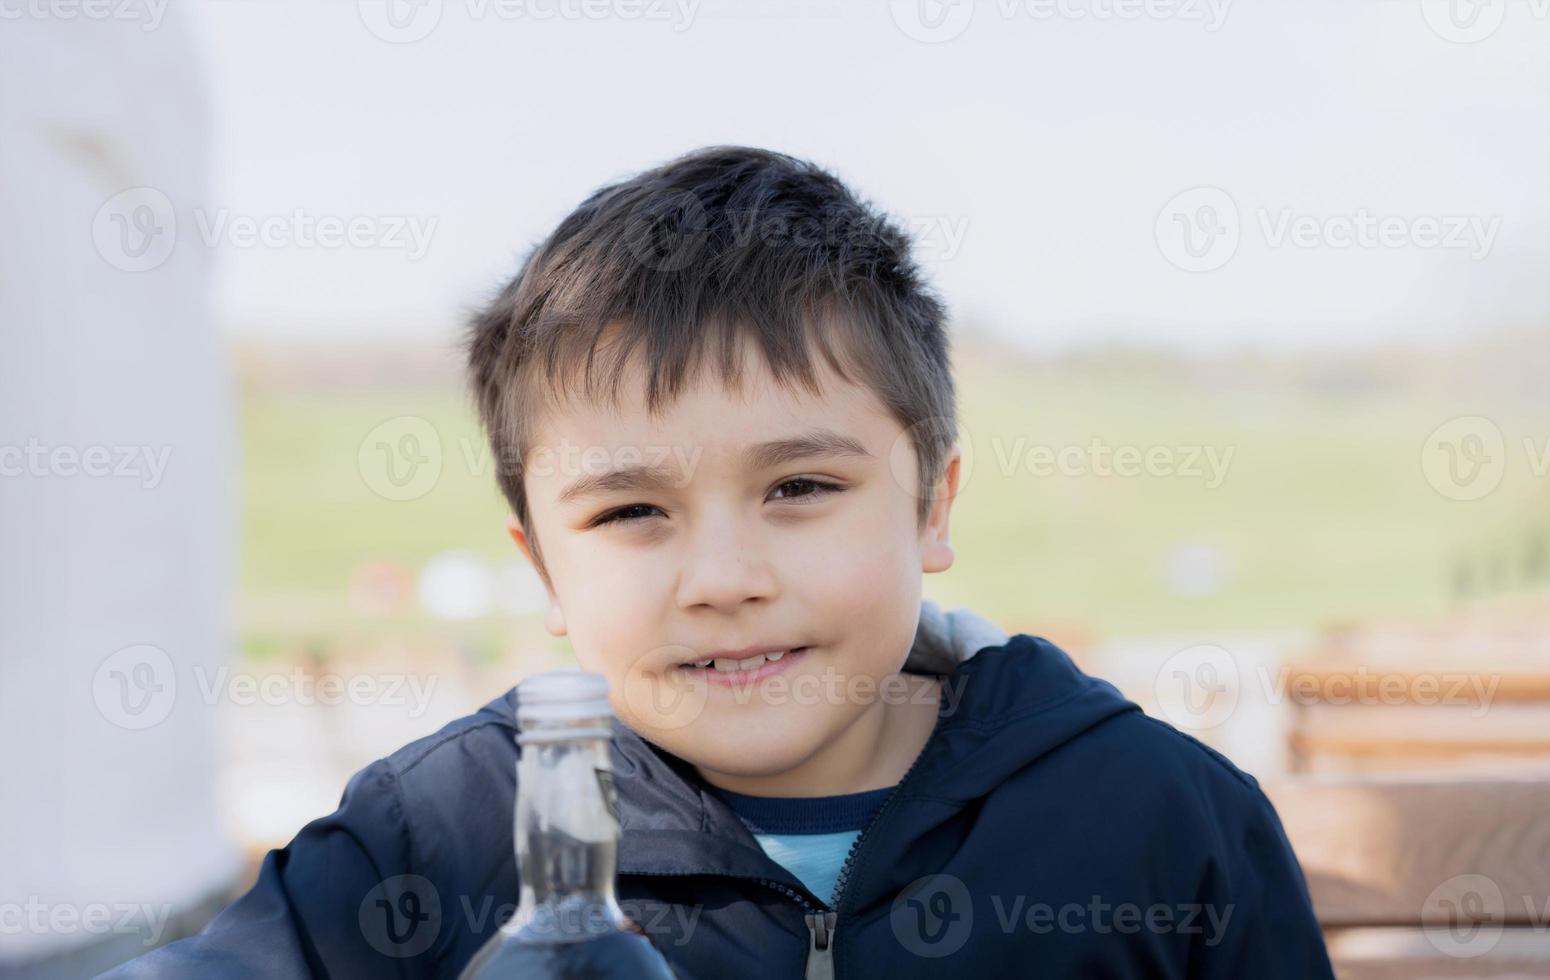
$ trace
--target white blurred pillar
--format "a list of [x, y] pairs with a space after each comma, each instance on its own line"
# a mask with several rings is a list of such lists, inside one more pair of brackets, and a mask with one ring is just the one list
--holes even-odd
[[204, 78], [182, 7], [166, 3], [60, 4], [0, 1], [0, 298], [0, 758], [0, 921], [0, 974], [85, 975], [144, 949], [173, 916], [232, 883], [240, 858], [220, 830], [216, 801], [215, 709], [199, 686], [227, 661], [234, 507], [231, 394], [225, 357], [212, 317], [211, 256], [198, 237], [191, 210], [208, 199], [210, 118]]

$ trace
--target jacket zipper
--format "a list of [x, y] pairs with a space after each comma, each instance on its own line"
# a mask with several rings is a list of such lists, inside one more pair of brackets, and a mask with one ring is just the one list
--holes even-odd
[[[797, 902], [804, 911], [804, 922], [808, 929], [810, 941], [803, 980], [835, 980], [834, 945], [839, 910], [855, 860], [863, 842], [898, 798], [899, 794], [926, 754], [924, 745], [903, 776], [876, 811], [866, 827], [851, 845], [836, 881], [834, 907], [821, 902], [811, 902], [801, 893], [781, 882], [762, 878], [749, 879], [778, 891]], [[939, 701], [939, 713], [926, 745], [934, 741], [943, 722]]]
[[834, 980], [833, 952], [833, 933], [838, 913], [821, 903], [816, 906], [800, 893], [783, 883], [768, 879], [757, 879], [760, 883], [778, 891], [800, 904], [804, 911], [804, 921], [809, 931], [810, 941], [803, 980]]
[[805, 980], [831, 980], [835, 977], [834, 966], [834, 941], [839, 912], [843, 905], [845, 890], [858, 854], [864, 841], [899, 797], [901, 791], [926, 754], [926, 749], [936, 738], [943, 721], [939, 694], [939, 712], [927, 741], [899, 781], [875, 812], [866, 827], [852, 844], [836, 880], [833, 911], [825, 911], [820, 922], [814, 922], [818, 917], [810, 913], [804, 916], [811, 936], [810, 952]]

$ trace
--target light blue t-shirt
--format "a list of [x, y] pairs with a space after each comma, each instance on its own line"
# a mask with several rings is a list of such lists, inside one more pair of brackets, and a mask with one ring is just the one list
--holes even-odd
[[833, 905], [836, 881], [850, 849], [894, 787], [826, 797], [758, 797], [710, 787], [736, 814], [770, 858], [785, 867], [815, 895]]

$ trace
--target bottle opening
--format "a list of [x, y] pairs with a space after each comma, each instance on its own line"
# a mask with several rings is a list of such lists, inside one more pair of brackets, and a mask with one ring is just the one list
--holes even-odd
[[529, 676], [517, 685], [517, 702], [518, 742], [530, 742], [611, 736], [612, 708], [609, 701], [607, 680], [601, 675], [573, 669], [544, 672]]

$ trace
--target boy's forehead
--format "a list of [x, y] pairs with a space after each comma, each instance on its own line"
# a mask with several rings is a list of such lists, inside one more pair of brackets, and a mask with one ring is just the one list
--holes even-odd
[[670, 449], [693, 454], [743, 456], [749, 447], [774, 440], [814, 435], [842, 446], [849, 441], [875, 455], [880, 440], [884, 451], [897, 426], [871, 391], [846, 381], [831, 370], [818, 371], [819, 393], [815, 395], [800, 384], [780, 385], [762, 362], [745, 367], [740, 390], [735, 390], [714, 372], [704, 371], [686, 381], [682, 389], [655, 414], [647, 412], [645, 378], [639, 370], [627, 373], [615, 406], [610, 399], [590, 400], [577, 393], [549, 407], [535, 427], [528, 451], [599, 448], [605, 451]]

